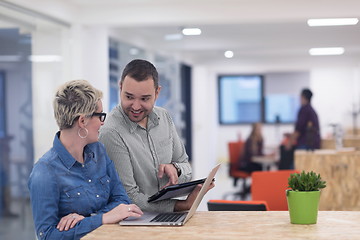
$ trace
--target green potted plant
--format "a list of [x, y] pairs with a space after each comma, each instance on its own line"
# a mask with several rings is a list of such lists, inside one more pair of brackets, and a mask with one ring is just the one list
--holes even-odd
[[297, 173], [291, 174], [288, 180], [288, 188], [291, 188], [286, 191], [287, 199], [290, 218], [291, 223], [296, 224], [316, 224], [317, 220], [319, 202], [320, 198], [320, 190], [326, 187], [326, 182], [322, 180], [320, 174], [316, 174], [314, 171], [308, 172], [302, 171], [301, 173]]

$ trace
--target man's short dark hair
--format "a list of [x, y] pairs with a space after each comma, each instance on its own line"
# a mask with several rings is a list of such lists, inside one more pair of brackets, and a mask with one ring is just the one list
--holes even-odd
[[151, 63], [145, 60], [139, 59], [135, 59], [128, 63], [125, 67], [122, 74], [121, 78], [121, 82], [122, 84], [126, 76], [128, 76], [136, 80], [137, 81], [144, 81], [150, 78], [150, 77], [153, 78], [154, 82], [155, 89], [157, 89], [159, 85], [159, 82], [158, 73], [154, 65]]
[[302, 96], [310, 102], [313, 95], [313, 94], [310, 89], [306, 88], [302, 90], [301, 95]]

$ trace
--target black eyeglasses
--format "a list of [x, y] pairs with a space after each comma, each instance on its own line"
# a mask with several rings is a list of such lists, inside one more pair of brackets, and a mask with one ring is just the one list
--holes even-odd
[[105, 121], [106, 117], [107, 114], [103, 112], [97, 113], [98, 112], [94, 112], [92, 115], [92, 117], [95, 116], [99, 116], [100, 121], [103, 122]]

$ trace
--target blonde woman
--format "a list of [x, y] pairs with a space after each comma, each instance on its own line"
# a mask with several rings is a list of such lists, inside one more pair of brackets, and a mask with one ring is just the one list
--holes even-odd
[[104, 123], [107, 114], [103, 112], [101, 98], [103, 93], [93, 87], [85, 80], [76, 80], [65, 83], [57, 90], [54, 101], [54, 115], [60, 130], [55, 135], [52, 148], [35, 164], [29, 179], [29, 186], [34, 222], [38, 239], [78, 239], [97, 228], [103, 224], [116, 223], [129, 216], [140, 217], [143, 213], [136, 205], [132, 204], [117, 174], [113, 163], [106, 154], [104, 146], [98, 142], [99, 129]]

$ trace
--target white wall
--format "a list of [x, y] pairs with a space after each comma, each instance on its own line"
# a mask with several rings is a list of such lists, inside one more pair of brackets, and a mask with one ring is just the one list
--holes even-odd
[[212, 77], [207, 68], [203, 66], [199, 66], [192, 69], [192, 131], [193, 140], [192, 138], [193, 150], [193, 178], [195, 179], [203, 177], [206, 177], [211, 168], [214, 166], [217, 161], [217, 146], [218, 142], [216, 138], [217, 132], [218, 131], [216, 113], [216, 104], [217, 100], [215, 96], [216, 81], [213, 81]]
[[[319, 116], [321, 126], [322, 136], [327, 136], [332, 134], [332, 128], [328, 125], [333, 123], [340, 124], [344, 130], [352, 128], [352, 114], [354, 103], [356, 107], [356, 110], [360, 111], [360, 93], [359, 95], [360, 87], [360, 68], [352, 68], [328, 68], [314, 69], [311, 73], [311, 88], [314, 90], [313, 105], [317, 111]], [[357, 125], [359, 126], [359, 121], [357, 121]]]
[[108, 111], [109, 101], [109, 38], [108, 29], [102, 26], [88, 27], [79, 25], [75, 25], [72, 29], [72, 51], [73, 61], [72, 72], [69, 80], [76, 79], [83, 79], [87, 80], [95, 87], [99, 89], [103, 92], [103, 107], [104, 111]]

